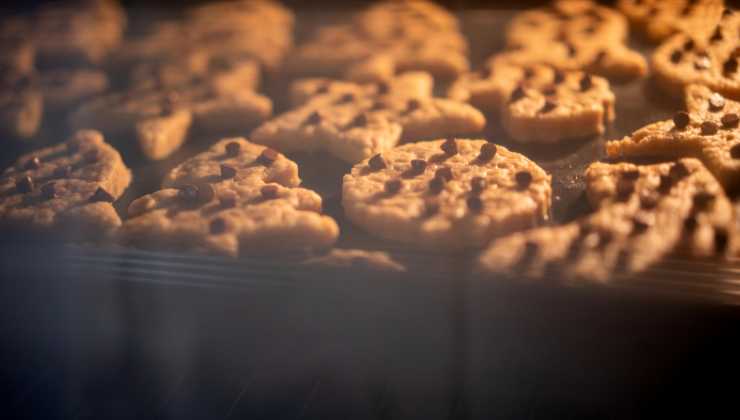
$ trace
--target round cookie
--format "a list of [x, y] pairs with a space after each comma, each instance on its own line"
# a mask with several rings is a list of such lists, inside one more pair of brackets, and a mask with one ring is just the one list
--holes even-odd
[[408, 243], [423, 249], [450, 250], [484, 246], [494, 237], [533, 226], [548, 218], [551, 199], [551, 177], [541, 168], [524, 156], [484, 140], [456, 139], [455, 138], [406, 144], [374, 156], [359, 163], [344, 177], [342, 202], [347, 218], [370, 233], [388, 239]]
[[703, 27], [715, 17], [722, 13], [724, 6], [724, 0], [674, 0], [670, 1], [660, 0], [617, 0], [617, 7], [628, 19], [631, 23], [645, 34], [650, 41], [659, 42], [678, 32], [691, 33]]

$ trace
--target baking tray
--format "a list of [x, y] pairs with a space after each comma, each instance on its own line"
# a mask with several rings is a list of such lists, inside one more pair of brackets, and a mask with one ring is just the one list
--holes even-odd
[[[476, 278], [470, 269], [475, 253], [432, 254], [377, 240], [352, 227], [343, 219], [338, 195], [344, 164], [307, 165], [314, 157], [298, 156], [305, 184], [323, 193], [326, 212], [339, 220], [343, 232], [338, 246], [385, 250], [409, 267], [407, 273], [380, 273], [358, 267], [348, 269], [310, 268], [295, 265], [290, 257], [234, 259], [80, 244], [18, 232], [5, 233], [0, 240], [0, 397], [7, 418], [116, 418], [383, 419], [554, 418], [632, 418], [698, 409], [705, 418], [732, 400], [732, 387], [711, 386], [737, 377], [740, 342], [737, 336], [740, 269], [739, 262], [698, 261], [672, 256], [639, 276], [617, 276], [606, 284], [561, 285], [554, 278], [534, 283], [515, 278]], [[589, 163], [602, 157], [603, 140], [622, 136], [649, 122], [671, 116], [680, 104], [663, 102], [648, 79], [614, 87], [617, 95], [617, 121], [602, 138], [569, 143], [544, 151], [512, 144], [492, 126], [485, 135], [534, 159], [553, 175], [554, 220], [564, 222], [588, 211], [581, 174]], [[502, 45], [501, 29], [513, 10], [468, 9], [459, 11], [476, 66]], [[135, 182], [118, 205], [122, 211], [133, 198], [156, 189], [168, 169], [217, 140], [201, 135], [165, 162], [147, 163], [124, 149], [126, 162], [135, 171]], [[317, 24], [342, 20], [349, 13], [299, 8], [299, 35]], [[41, 142], [57, 141], [64, 127], [60, 119], [46, 127]], [[135, 25], [167, 10], [136, 9], [132, 11]], [[267, 88], [277, 99], [284, 96], [284, 83], [268, 79]], [[36, 145], [23, 145], [1, 155], [4, 164]], [[648, 51], [638, 40], [634, 46]]]
[[[583, 172], [589, 163], [604, 158], [603, 147], [605, 139], [619, 138], [648, 123], [670, 117], [682, 104], [670, 101], [656, 91], [650, 78], [623, 84], [615, 84], [617, 120], [600, 138], [563, 142], [552, 147], [518, 144], [509, 140], [493, 120], [486, 131], [485, 138], [531, 157], [553, 177], [553, 224], [571, 220], [589, 211], [584, 194]], [[293, 155], [299, 166], [304, 185], [318, 191], [324, 199], [324, 211], [339, 221], [341, 232], [337, 247], [388, 251], [392, 257], [408, 267], [407, 277], [449, 277], [453, 270], [456, 277], [470, 276], [476, 251], [454, 254], [432, 254], [414, 250], [402, 245], [376, 239], [354, 227], [344, 218], [340, 203], [341, 177], [351, 168], [343, 163], [324, 156]], [[740, 303], [740, 261], [692, 260], [674, 254], [644, 273], [632, 276], [618, 275], [601, 287], [631, 289], [652, 294], [683, 295], [688, 298], [708, 299], [724, 303]], [[124, 216], [128, 205], [135, 198], [158, 189], [160, 181], [169, 170], [183, 160], [205, 149], [218, 139], [203, 133], [194, 133], [187, 144], [167, 160], [156, 162], [145, 161], [126, 139], [108, 139], [122, 151], [126, 162], [134, 171], [134, 181], [126, 193], [115, 205]], [[462, 26], [471, 43], [471, 59], [474, 68], [481, 66], [486, 58], [503, 47], [503, 27], [515, 10], [465, 9], [459, 11]], [[320, 270], [310, 270], [297, 266], [292, 258], [278, 257], [271, 259], [243, 257], [237, 263], [230, 260], [189, 255], [182, 258], [189, 264], [183, 271], [164, 271], [175, 279], [182, 278], [192, 270], [238, 264], [240, 276], [258, 277], [266, 273], [287, 278], [322, 276]], [[88, 270], [104, 269], [113, 261], [125, 261], [132, 265], [168, 267], [171, 254], [122, 249], [112, 246], [88, 246], [72, 245], [67, 248], [70, 263], [86, 264]], [[58, 133], [68, 133], [61, 115], [47, 115], [39, 142], [23, 145], [2, 155], [2, 162], [6, 167], [19, 153], [65, 138]], [[301, 39], [316, 26], [344, 20], [352, 10], [332, 11], [301, 9], [298, 20], [297, 39]], [[264, 90], [275, 100], [276, 113], [287, 109], [287, 83], [275, 75], [266, 77]], [[146, 8], [132, 10], [131, 33], [141, 29], [156, 16], [171, 15], [173, 11]], [[124, 279], [146, 281], [146, 269], [125, 274]], [[633, 47], [648, 54], [650, 47], [638, 39], [633, 41]], [[445, 85], [437, 83], [437, 93], [444, 94]], [[121, 75], [114, 74], [114, 83], [120, 83]], [[556, 285], [557, 278], [542, 280]], [[364, 269], [355, 267], [351, 272]]]

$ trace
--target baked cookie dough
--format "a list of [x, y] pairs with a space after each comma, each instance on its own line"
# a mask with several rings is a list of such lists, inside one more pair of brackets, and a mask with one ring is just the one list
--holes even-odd
[[317, 97], [307, 100], [305, 104], [265, 122], [251, 133], [251, 137], [255, 142], [269, 146], [286, 153], [324, 151], [348, 163], [356, 163], [375, 154], [392, 148], [401, 140], [418, 140], [450, 135], [461, 135], [480, 132], [485, 127], [485, 116], [472, 106], [447, 99], [427, 97], [410, 97], [400, 90], [390, 90], [391, 83], [382, 82], [373, 88], [357, 85], [354, 92], [339, 95], [319, 93]]
[[653, 0], [617, 0], [617, 7], [629, 20], [632, 24], [645, 34], [647, 38], [653, 42], [657, 43], [677, 33], [692, 33], [696, 30], [704, 28], [707, 24], [717, 20], [725, 8], [723, 0], [673, 0], [669, 1]]
[[459, 79], [450, 88], [449, 95], [452, 99], [469, 102], [488, 114], [498, 115], [501, 119], [503, 127], [514, 140], [522, 142], [555, 142], [565, 139], [583, 138], [604, 133], [607, 124], [615, 119], [614, 107], [615, 97], [606, 79], [578, 71], [562, 71], [551, 67], [539, 65], [527, 66], [515, 66], [500, 62], [491, 64], [486, 71], [470, 74]]
[[4, 171], [0, 177], [0, 224], [44, 231], [61, 231], [74, 237], [101, 238], [119, 226], [121, 221], [112, 204], [127, 188], [131, 180], [131, 174], [117, 151], [103, 141], [103, 137], [99, 132], [90, 130], [77, 131], [68, 141], [21, 156], [14, 165]]
[[199, 253], [232, 256], [243, 254], [254, 254], [299, 252], [308, 249], [330, 247], [338, 237], [339, 229], [334, 219], [321, 214], [322, 199], [314, 192], [300, 187], [297, 164], [271, 149], [253, 144], [242, 138], [229, 138], [218, 142], [205, 152], [195, 156], [173, 169], [163, 180], [163, 189], [134, 200], [128, 208], [128, 218], [120, 230], [119, 241], [129, 245], [191, 251]]
[[43, 109], [43, 97], [37, 75], [33, 73], [26, 74], [11, 72], [0, 75], [0, 134], [11, 139], [27, 140], [33, 137], [37, 132], [41, 124]]
[[535, 226], [540, 222], [548, 219], [551, 196], [551, 176], [523, 155], [486, 141], [450, 138], [445, 140], [427, 141], [403, 145], [376, 155], [359, 163], [344, 177], [342, 202], [345, 214], [349, 220], [369, 233], [382, 238], [407, 243], [419, 248], [437, 250], [455, 250], [484, 246], [494, 237]]
[[738, 68], [740, 33], [740, 13], [723, 13], [710, 24], [687, 33], [679, 33], [669, 38], [653, 52], [651, 65], [657, 85], [670, 95], [681, 95], [688, 84], [704, 85], [726, 96], [740, 100], [740, 72]]
[[688, 249], [695, 257], [727, 253], [729, 241], [729, 230], [733, 223], [732, 208], [720, 185], [706, 168], [696, 159], [686, 158], [673, 163], [647, 165], [594, 163], [586, 171], [588, 197], [596, 210], [593, 214], [564, 225], [543, 227], [516, 233], [494, 241], [479, 257], [478, 269], [486, 275], [504, 274], [532, 278], [572, 281], [607, 281], [616, 273], [633, 273], [643, 271], [669, 253], [680, 248]]
[[639, 129], [623, 139], [606, 142], [606, 154], [612, 158], [647, 156], [665, 158], [695, 157], [700, 159], [717, 178], [729, 193], [733, 195], [740, 191], [740, 132], [738, 128], [740, 113], [740, 103], [726, 98], [704, 86], [692, 85], [685, 90], [687, 112], [677, 112], [672, 119], [653, 123]]

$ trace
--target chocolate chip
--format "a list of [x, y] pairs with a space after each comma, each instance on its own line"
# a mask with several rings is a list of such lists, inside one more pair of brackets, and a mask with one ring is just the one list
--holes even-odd
[[527, 189], [530, 185], [533, 179], [532, 175], [527, 171], [520, 171], [515, 174], [515, 179], [518, 190], [522, 190]]
[[424, 217], [429, 217], [433, 216], [438, 213], [439, 213], [440, 208], [439, 203], [433, 200], [428, 199], [424, 201]]
[[740, 159], [740, 143], [733, 145], [730, 149], [730, 154], [733, 159]]
[[701, 131], [702, 135], [713, 135], [717, 133], [718, 129], [718, 128], [717, 124], [711, 121], [704, 121], [701, 125]]
[[487, 67], [483, 69], [482, 68], [480, 75], [482, 79], [489, 79], [493, 77], [494, 73], [492, 68], [491, 67]]
[[42, 195], [45, 199], [49, 200], [55, 198], [57, 194], [56, 191], [56, 186], [54, 182], [50, 182], [43, 185], [42, 184], [41, 191]]
[[533, 69], [529, 67], [525, 67], [523, 71], [523, 76], [525, 80], [528, 80], [534, 77], [535, 74], [534, 69]]
[[390, 180], [386, 182], [384, 186], [385, 192], [389, 195], [393, 195], [397, 193], [401, 190], [402, 186], [402, 181], [398, 179], [393, 179], [395, 180]]
[[679, 63], [681, 60], [683, 56], [683, 52], [680, 50], [675, 50], [670, 56], [670, 61], [675, 64]]
[[613, 234], [609, 231], [599, 231], [598, 233], [597, 231], [598, 239], [597, 248], [603, 248], [610, 243], [613, 239]]
[[683, 48], [685, 51], [689, 51], [693, 49], [695, 46], [694, 40], [689, 38], [685, 43], [684, 42]]
[[346, 93], [336, 100], [335, 104], [343, 104], [351, 102], [355, 99], [355, 97], [353, 93]]
[[34, 182], [30, 176], [25, 176], [17, 179], [15, 184], [16, 190], [20, 193], [27, 193], [31, 192], [34, 188]]
[[628, 170], [622, 173], [621, 176], [624, 179], [633, 181], [638, 179], [640, 177], [640, 173], [638, 169], [634, 169], [632, 170]]
[[709, 98], [708, 102], [709, 104], [709, 110], [715, 112], [721, 110], [725, 105], [725, 100], [721, 94], [717, 93], [713, 93]]
[[682, 16], [686, 16], [690, 13], [691, 9], [691, 7], [690, 5], [686, 5], [680, 12], [680, 13]]
[[328, 92], [329, 90], [329, 85], [327, 84], [321, 84], [314, 92], [314, 94], [324, 94]]
[[444, 181], [449, 181], [453, 179], [453, 173], [451, 168], [447, 166], [445, 166], [438, 168], [435, 172], [435, 178], [440, 178]]
[[24, 168], [26, 170], [31, 170], [40, 168], [41, 164], [41, 162], [39, 158], [35, 156], [34, 156], [25, 163]]
[[257, 158], [257, 162], [265, 166], [270, 166], [279, 156], [278, 152], [273, 149], [269, 148], [265, 148]]
[[599, 64], [603, 62], [607, 57], [608, 53], [604, 50], [600, 50], [595, 56], [594, 58], [594, 62], [595, 64]]
[[415, 99], [410, 99], [407, 103], [405, 111], [406, 114], [410, 113], [420, 108], [421, 107], [421, 103], [419, 100]]
[[413, 159], [410, 163], [411, 167], [409, 170], [409, 174], [413, 176], [423, 174], [427, 166], [427, 162], [425, 160], [417, 159]]
[[388, 83], [384, 82], [379, 82], [377, 85], [377, 93], [380, 94], [386, 94], [390, 91], [390, 87]]
[[589, 34], [593, 34], [596, 32], [597, 28], [595, 25], [590, 25], [585, 28], [584, 29], [584, 33]]
[[219, 204], [222, 209], [226, 209], [236, 207], [237, 199], [237, 198], [236, 194], [232, 193], [227, 193], [229, 194], [224, 194], [219, 197]]
[[662, 194], [667, 194], [669, 193], [673, 186], [673, 181], [670, 176], [665, 175], [661, 175], [660, 178], [659, 186], [658, 187], [658, 191]]
[[579, 84], [581, 91], [586, 91], [592, 88], [593, 84], [592, 79], [590, 75], [586, 74], [580, 79]]
[[445, 154], [448, 155], [454, 155], [458, 153], [458, 149], [457, 144], [455, 138], [447, 138], [441, 145], [440, 147]]
[[633, 193], [635, 189], [635, 184], [633, 180], [622, 178], [617, 183], [617, 199], [620, 201], [627, 201]]
[[495, 144], [491, 143], [486, 143], [481, 146], [480, 152], [477, 158], [479, 162], [487, 162], [493, 159], [497, 153], [497, 149]]
[[731, 57], [727, 59], [723, 65], [723, 73], [726, 77], [727, 76], [731, 75], [737, 72], [738, 66], [738, 61], [736, 57]]
[[575, 57], [577, 51], [575, 47], [572, 43], [566, 42], [565, 45], [567, 52], [568, 57]]
[[509, 102], [513, 103], [525, 97], [527, 95], [526, 94], [522, 86], [520, 85], [512, 91]]
[[230, 142], [226, 144], [225, 149], [226, 155], [230, 157], [235, 157], [239, 154], [241, 147], [241, 145], [237, 142]]
[[371, 107], [368, 109], [371, 111], [376, 111], [385, 109], [386, 106], [385, 105], [382, 101], [375, 101]]
[[225, 232], [227, 227], [225, 219], [219, 217], [212, 220], [209, 227], [211, 234], [221, 234]]
[[263, 199], [268, 200], [274, 199], [278, 197], [278, 193], [279, 191], [277, 186], [273, 184], [268, 184], [261, 187], [260, 192]]
[[644, 233], [648, 229], [650, 225], [648, 221], [643, 217], [637, 216], [633, 217], [632, 222], [632, 226], [631, 235], [639, 235]]
[[320, 123], [322, 119], [321, 114], [317, 111], [315, 111], [308, 115], [309, 116], [305, 119], [304, 124], [307, 125], [316, 125]]
[[674, 124], [677, 129], [681, 130], [685, 129], [688, 125], [690, 121], [690, 117], [688, 113], [683, 111], [679, 111], [681, 112], [677, 112], [673, 117], [673, 120]]
[[234, 167], [227, 165], [221, 164], [220, 167], [220, 175], [221, 179], [230, 179], [235, 177], [237, 173], [237, 171]]
[[652, 194], [644, 194], [640, 196], [640, 207], [645, 210], [651, 210], [657, 207], [658, 202], [658, 198], [656, 197]]
[[430, 180], [429, 183], [429, 189], [431, 193], [436, 194], [440, 193], [444, 188], [445, 182], [444, 178], [435, 176], [435, 177]]
[[731, 9], [727, 8], [725, 8], [722, 13], [722, 18], [725, 18], [732, 15], [733, 13], [733, 11]]
[[199, 203], [207, 203], [211, 201], [215, 196], [215, 192], [213, 188], [210, 184], [204, 183], [197, 186], [197, 199]]
[[670, 178], [674, 181], [678, 181], [684, 178], [690, 174], [690, 172], [683, 162], [675, 162], [671, 167], [668, 174]]
[[57, 167], [53, 172], [53, 177], [56, 178], [68, 178], [70, 175], [72, 171], [72, 167], [69, 165], [62, 165], [64, 166]]
[[544, 114], [550, 112], [556, 108], [557, 106], [557, 102], [553, 100], [547, 99], [542, 107], [539, 111], [540, 113]]
[[553, 73], [553, 82], [554, 84], [558, 84], [562, 83], [565, 79], [565, 75], [562, 71], [555, 69]]
[[710, 205], [714, 202], [715, 198], [714, 194], [709, 193], [704, 191], [701, 191], [696, 193], [693, 197], [693, 204], [694, 208], [698, 211], [704, 211], [708, 209]]
[[386, 163], [381, 154], [376, 154], [369, 159], [368, 163], [368, 167], [373, 171], [378, 171], [386, 168], [387, 167]]
[[517, 264], [518, 266], [523, 268], [529, 266], [536, 257], [539, 252], [539, 245], [535, 242], [528, 240], [525, 244], [521, 255]]
[[178, 198], [186, 202], [191, 203], [197, 201], [198, 195], [198, 188], [194, 185], [187, 184], [181, 187], [178, 192]]
[[693, 232], [696, 228], [698, 222], [695, 215], [689, 215], [684, 221], [683, 226], [685, 231], [689, 232]]
[[707, 55], [700, 55], [694, 62], [694, 68], [697, 70], [706, 70], [710, 68], [711, 66], [711, 61]]
[[364, 113], [361, 113], [357, 115], [347, 124], [346, 128], [358, 128], [367, 126], [368, 122], [368, 118], [367, 117]]
[[476, 213], [478, 213], [482, 211], [484, 206], [482, 200], [477, 196], [469, 196], [466, 200], [467, 207], [472, 211]]
[[90, 202], [106, 202], [111, 203], [115, 201], [115, 197], [114, 197], [102, 187], [98, 187], [89, 199]]
[[97, 149], [93, 149], [83, 154], [83, 158], [86, 163], [93, 163], [97, 162], [99, 156], [98, 155], [98, 151]]
[[487, 182], [485, 178], [476, 176], [477, 177], [472, 178], [471, 181], [471, 193], [475, 195], [479, 195], [484, 191], [487, 186]]
[[720, 42], [723, 38], [722, 31], [720, 26], [717, 26], [711, 37], [709, 39], [710, 43]]
[[722, 254], [726, 251], [729, 241], [728, 233], [724, 229], [716, 228], [714, 233], [715, 253]]

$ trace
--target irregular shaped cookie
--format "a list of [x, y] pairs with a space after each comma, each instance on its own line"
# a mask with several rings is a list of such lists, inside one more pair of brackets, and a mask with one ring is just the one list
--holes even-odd
[[723, 14], [703, 28], [698, 28], [690, 33], [674, 35], [659, 46], [652, 55], [652, 67], [656, 82], [668, 95], [680, 95], [688, 84], [702, 84], [731, 98], [740, 99], [740, 73], [738, 69], [740, 34], [740, 14], [731, 12]]
[[96, 98], [84, 104], [70, 116], [71, 127], [90, 127], [100, 129], [113, 138], [134, 138], [138, 143], [140, 149], [146, 158], [155, 160], [164, 159], [180, 147], [186, 139], [191, 124], [208, 133], [228, 133], [237, 134], [248, 130], [270, 115], [272, 106], [269, 99], [248, 90], [237, 91], [227, 95], [219, 94], [204, 86], [188, 85], [169, 90], [136, 91], [131, 93], [115, 93]]
[[453, 78], [470, 68], [467, 58], [467, 42], [460, 32], [455, 17], [437, 6], [425, 1], [388, 2], [376, 4], [356, 14], [350, 24], [331, 25], [320, 28], [310, 40], [298, 46], [286, 61], [286, 72], [293, 76], [326, 76], [366, 82], [375, 82], [385, 80], [401, 72], [415, 70], [426, 71], [439, 78]]
[[665, 158], [698, 157], [718, 179], [729, 193], [733, 195], [740, 190], [740, 132], [737, 127], [740, 114], [740, 102], [730, 100], [704, 86], [693, 85], [686, 88], [686, 101], [689, 112], [677, 112], [672, 119], [653, 123], [639, 129], [623, 139], [607, 142], [606, 147], [607, 155], [612, 158], [646, 156], [652, 156]]
[[337, 98], [348, 94], [357, 95], [370, 95], [380, 93], [377, 91], [386, 89], [390, 95], [399, 95], [411, 98], [427, 98], [433, 96], [433, 80], [430, 74], [423, 72], [406, 72], [395, 77], [382, 84], [363, 84], [327, 78], [310, 78], [297, 80], [292, 83], [290, 93], [292, 107], [298, 107], [317, 97], [330, 97]]
[[514, 140], [525, 142], [554, 142], [564, 139], [581, 138], [604, 133], [606, 124], [615, 119], [614, 106], [615, 97], [606, 79], [576, 71], [565, 72], [545, 66], [538, 65], [523, 67], [500, 63], [483, 74], [474, 73], [460, 79], [450, 87], [449, 95], [454, 99], [468, 101], [486, 112], [500, 115], [503, 127]]
[[40, 125], [43, 111], [43, 100], [37, 77], [33, 74], [6, 73], [0, 76], [0, 131], [4, 136], [16, 139], [28, 139], [34, 136], [38, 130]]
[[507, 46], [511, 48], [520, 48], [532, 42], [548, 42], [554, 40], [584, 39], [588, 42], [618, 43], [624, 42], [628, 34], [628, 23], [619, 11], [598, 4], [589, 0], [558, 0], [546, 7], [528, 10], [518, 14], [512, 19], [507, 28], [506, 35]]
[[691, 33], [706, 26], [708, 22], [716, 21], [724, 9], [724, 0], [673, 0], [668, 2], [657, 0], [618, 0], [617, 6], [627, 17], [633, 25], [637, 27], [652, 41], [657, 43], [676, 33]]
[[220, 140], [207, 151], [192, 158], [172, 170], [163, 181], [163, 189], [135, 200], [128, 209], [129, 218], [120, 230], [120, 240], [125, 243], [145, 247], [167, 248], [223, 255], [257, 254], [300, 251], [309, 248], [322, 248], [331, 246], [336, 240], [339, 232], [336, 222], [329, 217], [320, 214], [322, 201], [315, 192], [301, 188], [296, 164], [274, 150], [253, 144], [242, 138]]
[[472, 106], [445, 99], [422, 97], [408, 97], [403, 93], [392, 93], [387, 83], [381, 83], [377, 88], [370, 90], [357, 85], [357, 91], [366, 90], [365, 94], [346, 93], [340, 96], [329, 94], [321, 94], [303, 105], [264, 123], [252, 132], [251, 137], [257, 143], [264, 144], [287, 153], [294, 152], [311, 152], [323, 150], [346, 162], [354, 163], [395, 146], [401, 140], [416, 140], [433, 138], [442, 135], [460, 135], [479, 132], [485, 127], [485, 117]]
[[87, 63], [98, 64], [121, 42], [126, 25], [126, 13], [116, 0], [80, 0], [80, 1], [46, 4], [38, 10], [34, 16], [33, 25], [33, 34], [38, 56], [41, 62], [55, 64], [61, 63], [67, 65], [72, 61]]
[[512, 64], [523, 65], [545, 64], [563, 70], [580, 70], [612, 79], [624, 80], [644, 76], [647, 72], [647, 64], [641, 54], [628, 48], [624, 43], [628, 27], [623, 17], [611, 9], [599, 6], [590, 1], [557, 1], [550, 7], [524, 12], [515, 18], [507, 31], [507, 43], [509, 50], [498, 55], [492, 59], [506, 61]]
[[74, 70], [60, 69], [58, 70], [42, 72], [39, 78], [39, 81], [44, 98], [44, 106], [46, 110], [53, 112], [66, 112], [79, 103], [84, 100], [101, 93], [108, 88], [108, 79], [105, 73], [98, 70], [84, 69]]
[[35, 47], [30, 36], [30, 25], [27, 19], [16, 17], [5, 18], [0, 21], [0, 72], [4, 73], [27, 74], [33, 71], [35, 56]]
[[50, 147], [38, 150], [20, 157], [13, 166], [5, 170], [0, 178], [0, 223], [9, 226], [44, 230], [59, 230], [76, 237], [101, 238], [122, 223], [111, 203], [121, 196], [130, 183], [131, 175], [117, 151], [104, 142], [102, 135], [98, 131], [82, 130], [74, 134], [69, 140]]
[[392, 240], [408, 243], [420, 248], [449, 250], [483, 246], [494, 237], [534, 226], [548, 218], [551, 195], [551, 177], [533, 162], [522, 155], [483, 140], [467, 140], [450, 138], [446, 140], [427, 141], [403, 145], [376, 155], [354, 166], [351, 173], [344, 176], [342, 202], [347, 218], [371, 234]]
[[591, 280], [606, 281], [616, 272], [639, 272], [658, 261], [664, 256], [682, 246], [699, 256], [726, 253], [728, 248], [728, 232], [733, 222], [731, 204], [714, 178], [697, 159], [682, 159], [678, 162], [642, 166], [625, 163], [614, 164], [594, 163], [586, 171], [589, 199], [597, 209], [594, 213], [574, 222], [559, 226], [544, 227], [516, 233], [493, 242], [479, 257], [479, 269], [488, 275], [502, 273], [528, 277], [560, 278], [566, 280]]

